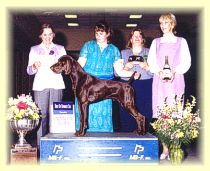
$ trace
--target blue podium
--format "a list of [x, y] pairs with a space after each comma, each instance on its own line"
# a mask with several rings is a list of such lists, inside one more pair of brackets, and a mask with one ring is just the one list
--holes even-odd
[[66, 163], [64, 162], [73, 163], [84, 162], [118, 163], [129, 163], [152, 164], [159, 164], [158, 151], [158, 138], [149, 134], [144, 136], [138, 136], [133, 133], [88, 133], [83, 137], [77, 137], [72, 133], [67, 134], [49, 134], [41, 138], [40, 143], [40, 164], [49, 163]]

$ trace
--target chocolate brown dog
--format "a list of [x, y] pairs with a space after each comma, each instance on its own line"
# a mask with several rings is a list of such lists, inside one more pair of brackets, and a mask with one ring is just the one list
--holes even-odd
[[85, 136], [85, 130], [87, 127], [87, 119], [88, 117], [87, 112], [88, 105], [93, 102], [98, 101], [105, 99], [112, 99], [119, 102], [135, 119], [137, 123], [138, 127], [137, 131], [138, 135], [145, 135], [145, 117], [137, 111], [134, 101], [134, 91], [132, 87], [129, 83], [134, 79], [134, 73], [130, 79], [127, 83], [117, 81], [109, 80], [102, 80], [90, 75], [86, 73], [77, 61], [68, 55], [64, 55], [59, 59], [57, 63], [51, 66], [52, 71], [56, 73], [60, 73], [65, 70], [65, 74], [69, 76], [72, 82], [72, 88], [76, 98], [78, 99], [78, 103], [80, 114], [80, 127], [79, 131], [76, 131], [75, 136]]

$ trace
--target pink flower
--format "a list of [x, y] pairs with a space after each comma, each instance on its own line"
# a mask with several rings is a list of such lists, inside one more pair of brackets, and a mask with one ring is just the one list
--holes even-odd
[[18, 110], [25, 109], [28, 107], [26, 103], [22, 102], [20, 102], [17, 104], [17, 108], [20, 109]]
[[164, 124], [163, 126], [163, 130], [164, 128], [165, 130], [169, 127], [168, 124]]
[[188, 118], [188, 122], [192, 123], [190, 122], [192, 122], [192, 118], [190, 118], [192, 117]]

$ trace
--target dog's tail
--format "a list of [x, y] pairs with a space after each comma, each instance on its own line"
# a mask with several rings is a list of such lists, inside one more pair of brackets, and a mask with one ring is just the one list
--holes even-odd
[[[134, 79], [134, 77], [136, 73], [136, 71], [134, 71], [134, 72], [128, 81], [128, 84], [131, 84]], [[141, 76], [141, 75], [140, 74], [140, 76]]]

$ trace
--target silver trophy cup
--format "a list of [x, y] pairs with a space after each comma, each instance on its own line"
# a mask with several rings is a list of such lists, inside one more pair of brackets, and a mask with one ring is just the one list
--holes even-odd
[[39, 120], [19, 119], [21, 120], [11, 120], [10, 122], [10, 126], [13, 130], [17, 132], [19, 138], [17, 143], [15, 144], [15, 148], [29, 148], [33, 147], [25, 140], [25, 135], [26, 137], [27, 132], [31, 131], [37, 127], [39, 123]]

